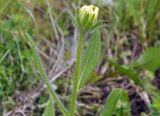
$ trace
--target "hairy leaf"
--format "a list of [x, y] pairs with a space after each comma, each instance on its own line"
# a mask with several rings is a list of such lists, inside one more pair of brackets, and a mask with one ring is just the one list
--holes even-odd
[[136, 72], [137, 71], [132, 68], [128, 66], [124, 65], [121, 66], [121, 65], [115, 62], [110, 59], [107, 59], [107, 61], [109, 61], [118, 71], [119, 72], [125, 75], [132, 80], [137, 84], [141, 86], [143, 86], [143, 85], [138, 73]]
[[117, 103], [119, 99], [120, 98], [122, 93], [122, 89], [116, 89], [112, 90], [112, 91], [109, 95], [107, 99], [107, 101], [104, 107], [104, 108], [101, 113], [100, 116], [112, 116], [116, 108]]
[[93, 70], [95, 68], [100, 56], [101, 46], [100, 37], [100, 33], [99, 31], [95, 31], [95, 32], [91, 34], [91, 40], [88, 47], [87, 48], [82, 55], [81, 63], [80, 68], [79, 86], [79, 87], [83, 85], [89, 78], [89, 75]]
[[130, 100], [128, 94], [128, 92], [124, 90], [123, 89], [121, 96], [118, 101], [117, 105], [116, 106], [115, 115], [118, 116], [130, 116], [131, 111], [131, 107]]
[[53, 103], [52, 98], [50, 98], [47, 105], [43, 114], [43, 116], [54, 116]]
[[148, 48], [140, 57], [137, 61], [134, 62], [131, 66], [135, 68], [143, 68], [148, 70], [152, 72], [153, 72], [158, 68], [160, 67], [160, 47], [154, 47], [156, 48], [151, 47], [153, 48]]

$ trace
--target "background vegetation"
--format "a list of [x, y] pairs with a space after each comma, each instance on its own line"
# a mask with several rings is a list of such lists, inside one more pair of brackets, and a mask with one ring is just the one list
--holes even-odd
[[[77, 116], [93, 116], [98, 115], [101, 110], [101, 106], [105, 105], [106, 99], [110, 92], [114, 88], [122, 88], [125, 90], [117, 105], [115, 115], [120, 116], [137, 116], [144, 115], [160, 116], [160, 59], [160, 0], [116, 0], [118, 1], [102, 0], [97, 1], [91, 0], [6, 0], [0, 0], [0, 116], [19, 116], [17, 115], [37, 116], [42, 115], [49, 99], [49, 95], [37, 69], [33, 60], [33, 55], [28, 41], [25, 34], [28, 33], [34, 40], [36, 42], [37, 48], [43, 62], [43, 65], [53, 87], [60, 96], [65, 105], [69, 107], [69, 102], [70, 102], [73, 77], [76, 46], [77, 31], [73, 24], [70, 13], [74, 14], [76, 9], [85, 4], [94, 4], [100, 8], [99, 17], [104, 23], [101, 29], [102, 46], [101, 57], [97, 66], [93, 73], [89, 76], [90, 78], [85, 86], [79, 92], [77, 105], [78, 109], [76, 113]], [[55, 106], [55, 115], [57, 116], [61, 115], [56, 105]], [[87, 46], [87, 41], [84, 46]]]

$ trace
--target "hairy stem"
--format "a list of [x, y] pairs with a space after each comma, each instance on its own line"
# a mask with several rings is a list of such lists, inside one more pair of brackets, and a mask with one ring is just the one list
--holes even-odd
[[76, 61], [75, 70], [75, 74], [73, 88], [72, 95], [72, 99], [70, 107], [70, 116], [74, 116], [75, 109], [76, 105], [76, 101], [78, 90], [79, 75], [80, 61], [81, 56], [82, 46], [83, 37], [84, 37], [82, 32], [79, 33], [78, 41], [78, 45], [76, 55]]

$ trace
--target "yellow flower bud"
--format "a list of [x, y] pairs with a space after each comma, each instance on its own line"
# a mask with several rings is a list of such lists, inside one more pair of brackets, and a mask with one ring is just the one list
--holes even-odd
[[90, 6], [85, 5], [83, 6], [79, 9], [77, 17], [78, 19], [77, 23], [78, 21], [78, 28], [82, 29], [83, 31], [87, 31], [91, 29], [97, 22], [99, 8], [93, 5], [88, 5]]

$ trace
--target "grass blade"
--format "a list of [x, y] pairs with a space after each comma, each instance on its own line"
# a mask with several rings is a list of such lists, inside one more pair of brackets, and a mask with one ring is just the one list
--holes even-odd
[[11, 50], [7, 50], [4, 55], [0, 58], [0, 63], [3, 61], [10, 51]]

